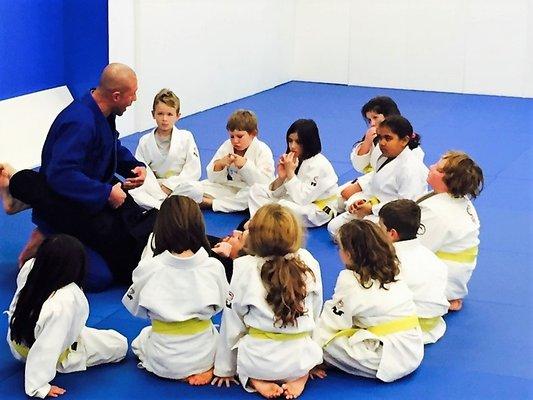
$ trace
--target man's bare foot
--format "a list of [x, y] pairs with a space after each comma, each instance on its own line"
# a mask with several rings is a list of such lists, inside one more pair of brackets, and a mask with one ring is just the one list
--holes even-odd
[[36, 255], [38, 249], [42, 242], [44, 241], [45, 237], [36, 227], [32, 232], [28, 241], [18, 257], [19, 268], [23, 266], [26, 261], [32, 258]]
[[191, 385], [205, 385], [209, 383], [210, 383], [213, 378], [214, 374], [213, 373], [213, 368], [210, 369], [210, 370], [197, 374], [192, 375], [186, 378], [186, 381]]
[[282, 386], [284, 393], [286, 399], [295, 399], [301, 395], [305, 387], [307, 381], [309, 377], [309, 374], [307, 374], [295, 380], [284, 383]]
[[266, 381], [250, 378], [249, 381], [249, 385], [265, 398], [275, 398], [281, 396], [284, 392], [283, 388], [275, 382]]
[[213, 198], [209, 196], [205, 195], [204, 194], [202, 201], [199, 205], [201, 209], [212, 209]]
[[453, 300], [449, 300], [450, 305], [449, 307], [449, 311], [457, 311], [461, 310], [462, 306], [462, 299], [455, 299]]
[[309, 373], [309, 377], [312, 379], [318, 378], [321, 379], [325, 378], [327, 375], [326, 368], [325, 364], [320, 364], [322, 365], [318, 365], [311, 369], [311, 371]]
[[14, 214], [29, 208], [28, 205], [15, 198], [10, 194], [9, 189], [9, 183], [11, 178], [16, 172], [14, 168], [10, 165], [6, 163], [0, 163], [0, 196], [2, 200], [2, 204], [5, 212], [10, 215]]

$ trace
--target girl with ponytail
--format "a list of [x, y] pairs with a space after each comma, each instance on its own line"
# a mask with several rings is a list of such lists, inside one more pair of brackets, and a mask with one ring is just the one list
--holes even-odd
[[242, 386], [249, 391], [257, 391], [266, 398], [281, 396], [290, 399], [298, 397], [303, 391], [311, 369], [322, 361], [322, 352], [319, 346], [311, 340], [310, 336], [322, 306], [322, 285], [319, 264], [307, 250], [302, 249], [303, 233], [301, 223], [292, 211], [278, 204], [271, 204], [262, 207], [256, 212], [249, 225], [249, 233], [245, 245], [248, 255], [235, 260], [232, 280], [222, 319], [221, 336], [215, 362], [215, 380], [219, 385], [228, 384], [235, 374], [239, 376]]
[[127, 351], [127, 339], [114, 330], [97, 330], [85, 326], [89, 313], [88, 301], [82, 290], [86, 267], [86, 257], [83, 245], [72, 236], [61, 234], [47, 237], [39, 248], [35, 257], [26, 262], [21, 269], [17, 278], [17, 289], [8, 311], [9, 327], [7, 338], [13, 356], [18, 360], [26, 363], [25, 374], [25, 390], [27, 395], [43, 398], [48, 396], [55, 397], [65, 393], [65, 389], [50, 384], [57, 372], [66, 373], [84, 370], [88, 367], [108, 362], [117, 362], [123, 359]]

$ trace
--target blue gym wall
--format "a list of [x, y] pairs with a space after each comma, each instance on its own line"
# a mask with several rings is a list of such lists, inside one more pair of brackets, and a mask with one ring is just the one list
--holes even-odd
[[0, 100], [14, 97], [63, 85], [67, 85], [73, 96], [77, 97], [91, 87], [96, 85], [101, 71], [108, 62], [108, 0], [0, 0]]

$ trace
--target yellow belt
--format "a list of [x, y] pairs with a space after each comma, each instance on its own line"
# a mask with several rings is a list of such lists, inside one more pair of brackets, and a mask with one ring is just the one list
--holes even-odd
[[371, 203], [372, 206], [376, 205], [380, 203], [380, 200], [375, 196], [373, 196], [366, 201], [370, 203]]
[[162, 334], [173, 335], [192, 335], [200, 333], [206, 330], [212, 326], [211, 320], [201, 320], [197, 318], [193, 318], [185, 321], [167, 322], [156, 320], [152, 320], [152, 331], [156, 333]]
[[324, 199], [320, 199], [313, 202], [320, 210], [322, 210], [332, 202], [336, 200], [337, 200], [338, 196], [337, 195], [333, 195], [329, 197]]
[[310, 336], [310, 332], [290, 333], [277, 333], [264, 331], [260, 329], [252, 327], [248, 327], [248, 335], [258, 339], [267, 339], [279, 341], [286, 341], [298, 339]]
[[440, 317], [426, 318], [420, 318], [419, 316], [418, 320], [420, 325], [421, 330], [424, 332], [428, 332], [430, 331], [437, 326], [440, 320]]
[[356, 327], [352, 328], [344, 329], [338, 332], [324, 344], [325, 348], [330, 342], [339, 337], [349, 337], [358, 331], [363, 329], [368, 331], [372, 333], [377, 336], [384, 336], [395, 333], [412, 329], [419, 326], [419, 319], [415, 316], [408, 316], [373, 326], [366, 328], [360, 328]]
[[[27, 358], [30, 348], [24, 345], [14, 342], [16, 341], [11, 341], [12, 345], [19, 355], [21, 355], [23, 358]], [[58, 363], [62, 363], [68, 356], [71, 350], [70, 347], [69, 347], [61, 353], [60, 357], [59, 355]]]
[[461, 263], [471, 263], [475, 261], [477, 257], [478, 253], [478, 246], [477, 246], [458, 252], [453, 253], [449, 252], [437, 251], [436, 253], [437, 257], [443, 260], [453, 261]]
[[363, 173], [366, 174], [371, 172], [375, 169], [370, 165], [372, 164], [368, 164], [363, 170]]

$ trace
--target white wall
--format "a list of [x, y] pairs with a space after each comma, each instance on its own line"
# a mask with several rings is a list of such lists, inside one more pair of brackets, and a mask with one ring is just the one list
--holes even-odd
[[[135, 68], [139, 81], [138, 99], [134, 110], [126, 113], [134, 116], [135, 131], [143, 130], [153, 126], [154, 122], [150, 114], [154, 95], [164, 86], [175, 91], [182, 101], [182, 116], [200, 111], [262, 91], [291, 80], [290, 69], [293, 53], [293, 3], [282, 0], [257, 0], [252, 2], [243, 0], [185, 0], [179, 1], [157, 0], [128, 2], [124, 0], [110, 0], [110, 59], [114, 61], [130, 59], [129, 64]], [[131, 26], [125, 27], [123, 10], [126, 6], [128, 16], [134, 11], [134, 27], [135, 33], [134, 62], [126, 54], [121, 44], [125, 31], [131, 31]]]
[[491, 94], [524, 97], [533, 97], [533, 84], [530, 76], [533, 71], [533, 9], [532, 0], [339, 0], [295, 0], [295, 54], [294, 77], [299, 80], [343, 83], [352, 85], [429, 90], [464, 93]]

